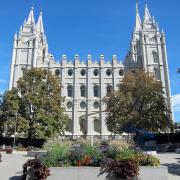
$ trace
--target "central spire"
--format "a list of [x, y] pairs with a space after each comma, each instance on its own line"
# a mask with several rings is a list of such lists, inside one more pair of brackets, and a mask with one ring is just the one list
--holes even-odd
[[34, 13], [34, 8], [32, 7], [27, 21], [27, 24], [35, 24]]
[[146, 3], [145, 7], [144, 18], [145, 21], [150, 21], [152, 19], [149, 11], [147, 3]]
[[139, 13], [138, 0], [136, 0], [136, 20], [135, 31], [140, 31], [141, 29], [141, 19]]
[[137, 14], [139, 10], [138, 5], [138, 0], [136, 0], [136, 14]]
[[42, 16], [42, 12], [41, 10], [39, 17], [36, 27], [37, 32], [40, 34], [44, 34], [43, 20]]

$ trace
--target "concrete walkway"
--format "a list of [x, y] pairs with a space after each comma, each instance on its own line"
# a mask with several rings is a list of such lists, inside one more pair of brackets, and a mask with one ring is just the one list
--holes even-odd
[[160, 161], [162, 166], [164, 166], [168, 167], [168, 173], [169, 171], [168, 178], [170, 180], [180, 180], [180, 154], [174, 153], [161, 153], [156, 156], [160, 159]]
[[22, 153], [9, 154], [1, 153], [2, 155], [2, 162], [0, 162], [0, 180], [21, 180], [22, 170], [23, 170], [22, 167], [25, 162], [29, 159], [31, 158], [29, 157], [27, 157], [26, 152], [20, 152]]
[[[32, 157], [27, 157], [26, 152], [24, 152], [22, 153], [8, 154], [2, 153], [2, 162], [0, 162], [0, 180], [21, 180], [22, 171], [22, 167], [25, 162]], [[168, 179], [171, 180], [180, 180], [180, 154], [172, 153], [162, 153], [157, 155], [161, 162], [161, 165], [164, 166], [168, 167], [169, 176]]]

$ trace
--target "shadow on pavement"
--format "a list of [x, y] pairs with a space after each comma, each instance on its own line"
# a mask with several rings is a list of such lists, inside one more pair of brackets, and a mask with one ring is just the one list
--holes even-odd
[[174, 163], [168, 163], [170, 164], [167, 163], [165, 164], [161, 164], [164, 166], [168, 167], [168, 172], [171, 174], [175, 175], [180, 176], [180, 164]]
[[22, 176], [12, 176], [14, 177], [10, 177], [9, 180], [22, 180]]

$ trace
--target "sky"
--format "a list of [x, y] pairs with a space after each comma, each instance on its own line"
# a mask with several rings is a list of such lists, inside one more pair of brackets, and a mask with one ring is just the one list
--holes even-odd
[[[60, 60], [62, 55], [66, 54], [69, 59], [73, 60], [75, 54], [79, 54], [81, 59], [86, 60], [88, 54], [92, 54], [93, 59], [98, 60], [101, 53], [105, 55], [105, 59], [111, 59], [115, 53], [119, 59], [123, 60], [127, 53], [135, 21], [135, 0], [1, 0], [0, 3], [0, 80], [0, 93], [3, 93], [8, 87], [11, 59], [12, 53], [13, 37], [15, 32], [18, 32], [20, 27], [27, 18], [32, 5], [34, 6], [34, 10], [36, 21], [41, 9], [43, 12], [43, 17], [45, 32], [47, 36], [49, 47], [49, 52], [55, 56], [55, 59]], [[177, 73], [177, 69], [180, 65], [180, 0], [146, 0], [151, 14], [163, 29], [166, 35], [168, 58], [171, 86], [173, 105], [175, 120], [180, 122], [180, 74]], [[139, 0], [139, 10], [142, 18], [144, 11], [145, 0]]]

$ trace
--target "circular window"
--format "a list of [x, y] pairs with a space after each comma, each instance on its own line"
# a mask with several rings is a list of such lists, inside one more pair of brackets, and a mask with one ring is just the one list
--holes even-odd
[[94, 107], [95, 109], [99, 108], [99, 102], [97, 101], [94, 102]]
[[84, 76], [86, 74], [86, 70], [84, 69], [81, 70], [81, 75]]
[[122, 76], [124, 75], [124, 70], [122, 69], [119, 70], [119, 75]]
[[86, 108], [86, 102], [84, 101], [83, 100], [80, 104], [80, 106], [82, 109]]
[[60, 70], [58, 69], [55, 70], [55, 75], [59, 76], [60, 74]]
[[67, 108], [70, 109], [72, 108], [72, 104], [73, 105], [71, 101], [68, 101], [67, 104]]
[[99, 75], [99, 70], [97, 69], [94, 70], [94, 74], [95, 76]]
[[107, 76], [110, 76], [112, 73], [110, 69], [109, 68], [106, 72]]
[[71, 76], [72, 76], [73, 72], [73, 70], [71, 69], [68, 70], [68, 75]]

